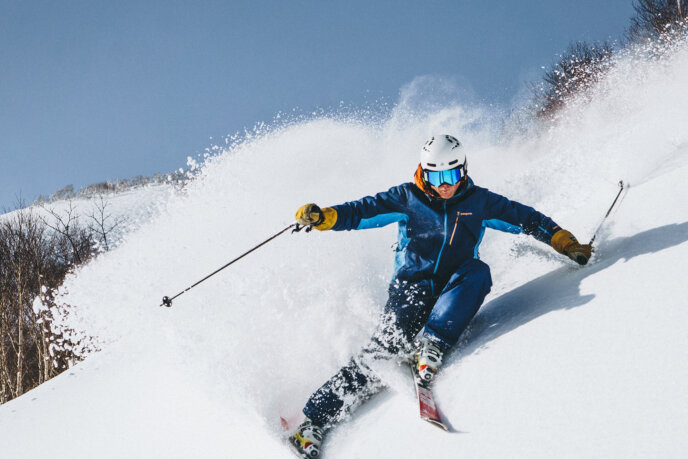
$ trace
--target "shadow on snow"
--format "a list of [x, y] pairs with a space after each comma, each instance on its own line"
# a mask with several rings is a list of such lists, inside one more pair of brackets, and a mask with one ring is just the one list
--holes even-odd
[[597, 260], [593, 259], [590, 265], [572, 270], [571, 267], [563, 267], [533, 280], [498, 297], [482, 306], [458, 345], [458, 350], [449, 361], [456, 361], [462, 355], [467, 355], [479, 350], [495, 339], [506, 334], [538, 317], [553, 311], [571, 309], [588, 303], [594, 298], [594, 294], [580, 295], [580, 285], [583, 279], [607, 268], [622, 260], [627, 261], [637, 256], [657, 252], [680, 244], [688, 240], [688, 222], [683, 223], [667, 225], [655, 228], [627, 237], [616, 238], [606, 242], [597, 247]]

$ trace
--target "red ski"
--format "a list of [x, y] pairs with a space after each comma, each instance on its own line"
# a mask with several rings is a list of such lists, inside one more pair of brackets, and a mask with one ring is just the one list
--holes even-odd
[[409, 365], [413, 376], [419, 403], [420, 418], [448, 432], [449, 428], [442, 421], [439, 415], [434, 399], [433, 394], [430, 388], [425, 386], [423, 382], [418, 375], [414, 365]]

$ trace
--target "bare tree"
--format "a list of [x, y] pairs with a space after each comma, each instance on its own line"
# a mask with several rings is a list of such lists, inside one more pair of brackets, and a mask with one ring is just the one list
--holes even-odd
[[686, 21], [680, 0], [637, 0], [633, 5], [636, 14], [631, 19], [631, 25], [626, 34], [629, 41], [634, 42], [645, 41], [643, 40], [661, 37], [677, 30], [686, 28]]
[[31, 208], [20, 210], [0, 220], [0, 403], [6, 402], [54, 376], [67, 366], [67, 362], [73, 358], [68, 347], [57, 353], [52, 352], [51, 344], [61, 338], [52, 332], [49, 325], [52, 319], [50, 306], [54, 304], [54, 293], [72, 269], [93, 256], [93, 235], [79, 226], [71, 206], [65, 215], [57, 214], [57, 223], [48, 225], [45, 220], [37, 217]]
[[611, 60], [614, 50], [612, 45], [607, 42], [590, 45], [584, 42], [576, 42], [571, 44], [565, 53], [561, 55], [559, 59], [544, 75], [542, 85], [534, 89], [538, 117], [550, 117], [563, 107], [565, 103], [574, 96], [582, 93], [594, 85], [611, 64]]
[[[6, 393], [5, 398], [9, 395], [13, 397], [21, 395], [26, 387], [25, 375], [29, 380], [35, 369], [29, 368], [34, 360], [34, 337], [31, 332], [30, 306], [33, 292], [38, 291], [41, 280], [35, 275], [42, 269], [35, 264], [44, 260], [40, 253], [44, 245], [45, 228], [30, 212], [18, 211], [12, 220], [5, 221], [0, 229], [0, 258], [2, 266], [3, 280], [0, 290], [3, 309], [4, 348], [1, 353], [4, 367], [2, 373]], [[15, 355], [14, 362], [8, 356]]]
[[84, 263], [93, 255], [94, 247], [92, 234], [85, 228], [79, 225], [79, 217], [74, 206], [73, 200], [67, 200], [68, 208], [61, 213], [52, 208], [43, 207], [53, 218], [52, 220], [47, 218], [41, 218], [45, 225], [57, 233], [62, 237], [61, 245], [68, 244], [68, 247], [62, 247], [62, 250], [58, 250], [59, 254], [66, 258], [66, 263], [70, 265], [72, 257], [74, 264], [78, 265]]
[[75, 196], [73, 184], [69, 184], [64, 187], [56, 192], [51, 198], [54, 200], [69, 199], [73, 198]]
[[109, 206], [109, 201], [105, 198], [103, 194], [99, 194], [95, 202], [95, 207], [88, 215], [91, 222], [89, 225], [91, 232], [96, 235], [99, 240], [100, 245], [104, 251], [110, 251], [110, 245], [108, 239], [108, 235], [118, 227], [124, 220], [121, 218], [117, 218], [112, 216], [107, 209]]

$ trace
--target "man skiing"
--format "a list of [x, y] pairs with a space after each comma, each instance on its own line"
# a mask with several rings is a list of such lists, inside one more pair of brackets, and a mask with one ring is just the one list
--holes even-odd
[[[391, 223], [398, 223], [398, 242], [393, 279], [389, 287], [389, 296], [381, 321], [370, 342], [342, 368], [310, 397], [303, 410], [306, 419], [288, 440], [302, 458], [318, 457], [324, 433], [358, 404], [382, 388], [383, 384], [371, 367], [374, 360], [404, 357], [413, 351], [413, 364], [418, 377], [429, 387], [438, 371], [444, 354], [454, 345], [480, 307], [492, 284], [489, 267], [477, 257], [485, 228], [531, 235], [582, 265], [586, 264], [592, 253], [591, 245], [581, 245], [571, 233], [561, 228], [548, 217], [534, 209], [474, 185], [467, 173], [467, 163], [461, 143], [450, 135], [433, 136], [422, 148], [414, 182], [404, 183], [374, 196], [325, 208], [308, 203], [297, 210], [296, 223], [322, 230], [349, 230], [381, 227]], [[420, 339], [414, 347], [413, 341], [422, 329]]]

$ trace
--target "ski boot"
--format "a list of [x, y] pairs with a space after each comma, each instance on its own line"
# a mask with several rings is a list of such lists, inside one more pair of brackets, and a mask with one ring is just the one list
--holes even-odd
[[420, 342], [418, 348], [413, 356], [413, 363], [418, 376], [421, 382], [424, 387], [430, 387], [434, 379], [441, 364], [443, 353], [438, 346], [427, 338], [423, 337]]
[[290, 436], [288, 440], [291, 447], [296, 454], [301, 458], [306, 459], [319, 457], [320, 453], [320, 447], [324, 436], [324, 432], [322, 428], [312, 423], [313, 422], [307, 417], [299, 426], [294, 434]]

